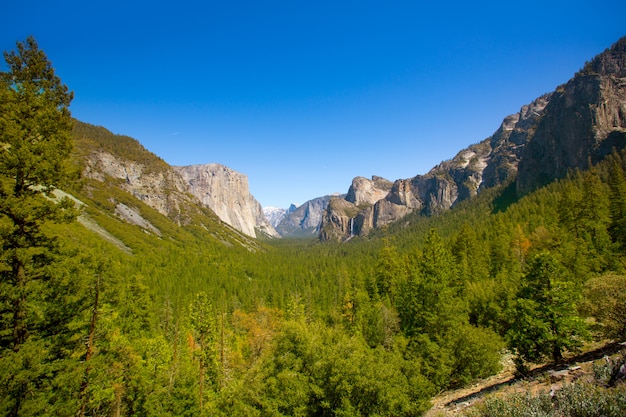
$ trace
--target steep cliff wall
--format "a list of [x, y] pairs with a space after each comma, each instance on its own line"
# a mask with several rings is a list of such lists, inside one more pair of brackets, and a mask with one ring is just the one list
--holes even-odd
[[276, 229], [282, 236], [307, 236], [314, 235], [319, 232], [319, 228], [322, 221], [322, 218], [332, 196], [323, 196], [308, 201], [296, 208], [290, 208], [289, 212], [284, 217], [277, 226]]
[[249, 236], [256, 237], [255, 228], [272, 237], [280, 237], [266, 218], [258, 201], [250, 194], [247, 176], [222, 165], [218, 164], [202, 164], [180, 167], [173, 167], [180, 175], [187, 185], [190, 192], [203, 204], [215, 212], [221, 220]]
[[[134, 196], [167, 217], [174, 220], [180, 225], [189, 224], [192, 220], [191, 212], [207, 214], [203, 207], [209, 208], [225, 223], [248, 236], [256, 237], [256, 230], [273, 237], [280, 237], [264, 216], [260, 205], [249, 192], [247, 177], [228, 168], [217, 164], [211, 164], [186, 167], [172, 167], [144, 148], [134, 139], [125, 136], [115, 135], [103, 128], [76, 121], [75, 132], [77, 147], [84, 165], [83, 170], [83, 177], [118, 187]], [[129, 210], [118, 209], [117, 214], [129, 221], [134, 222]]]
[[435, 215], [449, 209], [459, 202], [474, 196], [482, 189], [504, 183], [515, 177], [523, 148], [531, 138], [551, 98], [549, 93], [522, 107], [518, 113], [506, 117], [500, 126], [492, 136], [459, 152], [455, 157], [439, 164], [424, 175], [419, 175], [412, 178], [396, 180], [393, 184], [378, 181], [379, 187], [375, 187], [375, 178], [371, 181], [358, 177], [354, 180], [346, 198], [358, 211], [350, 225], [350, 230], [346, 231], [345, 207], [336, 205], [328, 208], [323, 218], [321, 229], [326, 230], [320, 237], [323, 241], [328, 238], [343, 240], [355, 235], [365, 235], [373, 228], [380, 227], [395, 221], [416, 210], [426, 215]]
[[[540, 97], [528, 105], [522, 107], [518, 113], [506, 117], [492, 136], [460, 152], [452, 159], [441, 163], [426, 174], [396, 181], [386, 196], [354, 216], [357, 234], [367, 233], [370, 229], [397, 220], [413, 210], [428, 215], [434, 215], [452, 207], [458, 202], [474, 196], [481, 190], [516, 179], [518, 194], [522, 195], [567, 174], [568, 170], [575, 168], [584, 169], [603, 158], [614, 149], [618, 150], [626, 146], [626, 36], [590, 62], [567, 83], [557, 88], [555, 92]], [[324, 220], [326, 230], [320, 239], [335, 238], [346, 239], [345, 219], [338, 223], [339, 213], [328, 208]], [[328, 230], [334, 223], [336, 230], [332, 233]]]
[[525, 148], [519, 166], [517, 181], [518, 193], [524, 194], [555, 179], [564, 177], [571, 168], [583, 169], [600, 160], [614, 149], [618, 150], [626, 146], [626, 38], [622, 38], [610, 49], [596, 57], [568, 82], [557, 89], [545, 110], [545, 115], [538, 124], [533, 138]]
[[354, 178], [346, 196], [345, 199], [359, 207], [364, 206], [370, 206], [374, 204], [378, 201], [386, 197], [392, 187], [393, 183], [381, 177], [373, 176], [371, 180], [363, 177], [358, 177]]

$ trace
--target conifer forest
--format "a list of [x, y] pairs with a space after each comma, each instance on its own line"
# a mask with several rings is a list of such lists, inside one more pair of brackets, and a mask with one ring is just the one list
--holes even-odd
[[[32, 37], [4, 55], [7, 71], [0, 73], [0, 416], [421, 416], [430, 409], [432, 397], [444, 391], [464, 387], [500, 372], [505, 355], [513, 358], [516, 375], [522, 378], [537, 364], [558, 364], [594, 346], [626, 340], [626, 152], [616, 148], [604, 159], [526, 194], [517, 193], [515, 179], [491, 188], [432, 217], [415, 212], [394, 223], [347, 242], [321, 242], [316, 239], [252, 239], [233, 232], [205, 208], [183, 207], [179, 220], [166, 217], [125, 191], [113, 180], [104, 182], [82, 176], [89, 151], [99, 148], [138, 161], [156, 173], [166, 164], [143, 148], [137, 141], [73, 119], [70, 112], [73, 95]], [[626, 415], [626, 387], [618, 381], [568, 387], [568, 398], [589, 398], [599, 412], [584, 414], [573, 406], [556, 410], [549, 397], [487, 401], [474, 415], [507, 416], [535, 409], [538, 415]], [[160, 233], [153, 233], [115, 217], [113, 200], [136, 208]]]

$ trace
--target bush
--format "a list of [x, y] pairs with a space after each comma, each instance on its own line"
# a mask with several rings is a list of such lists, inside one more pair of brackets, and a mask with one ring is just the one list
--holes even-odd
[[495, 397], [489, 398], [470, 412], [467, 416], [476, 417], [621, 417], [626, 415], [626, 386], [622, 384], [616, 388], [607, 388], [587, 383], [566, 384], [552, 396], [544, 392], [534, 396], [527, 394], [515, 394], [504, 397]]

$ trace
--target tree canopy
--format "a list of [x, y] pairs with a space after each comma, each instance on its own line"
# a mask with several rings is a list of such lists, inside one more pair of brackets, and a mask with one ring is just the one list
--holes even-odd
[[[431, 395], [446, 389], [460, 387], [499, 371], [504, 349], [515, 354], [521, 370], [529, 363], [561, 360], [581, 347], [587, 337], [625, 339], [626, 306], [622, 300], [626, 283], [624, 182], [626, 154], [615, 152], [606, 162], [516, 199], [514, 183], [492, 188], [442, 214], [428, 218], [415, 212], [399, 222], [343, 244], [299, 240], [243, 245], [207, 211], [196, 210], [184, 226], [166, 217], [111, 182], [91, 178], [75, 183], [72, 166], [82, 166], [84, 155], [99, 151], [121, 153], [156, 172], [166, 164], [133, 139], [112, 134], [105, 129], [78, 123], [73, 130], [69, 109], [72, 96], [32, 37], [5, 54], [7, 69], [0, 78], [0, 415], [259, 416], [313, 415], [326, 416], [417, 416], [428, 408]], [[114, 215], [117, 202], [131, 206], [162, 233], [156, 235]], [[77, 214], [74, 204], [60, 189], [81, 200], [81, 223], [71, 221]]]

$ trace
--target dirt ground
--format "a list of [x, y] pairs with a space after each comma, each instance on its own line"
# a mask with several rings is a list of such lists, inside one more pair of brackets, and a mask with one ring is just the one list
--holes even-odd
[[447, 417], [460, 416], [470, 407], [481, 401], [486, 395], [505, 395], [513, 393], [529, 393], [548, 392], [552, 390], [558, 390], [564, 384], [579, 380], [593, 379], [593, 362], [606, 356], [610, 356], [622, 351], [626, 351], [626, 343], [609, 343], [599, 346], [590, 346], [588, 351], [579, 355], [568, 357], [564, 363], [559, 365], [546, 364], [533, 367], [525, 378], [514, 377], [515, 368], [511, 356], [507, 354], [503, 359], [503, 368], [501, 372], [489, 378], [477, 382], [467, 387], [456, 390], [443, 392], [432, 399], [432, 408], [426, 413], [424, 417]]

